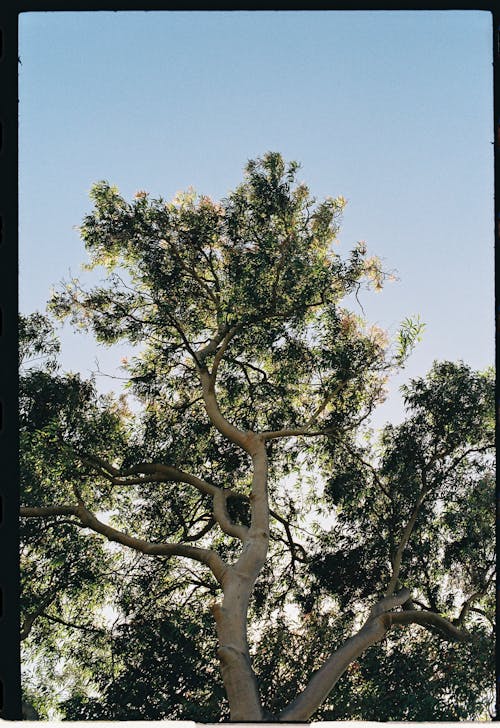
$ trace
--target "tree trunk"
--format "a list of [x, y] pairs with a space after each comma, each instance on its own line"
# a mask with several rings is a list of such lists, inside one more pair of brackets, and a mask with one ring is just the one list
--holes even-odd
[[224, 596], [221, 604], [216, 604], [213, 609], [219, 641], [219, 654], [222, 676], [230, 707], [230, 716], [232, 721], [263, 721], [264, 715], [256, 679], [251, 664], [247, 636], [247, 614], [249, 602], [255, 582], [265, 561], [269, 542], [269, 516], [267, 494], [267, 458], [265, 444], [260, 440], [251, 436], [252, 445], [247, 451], [251, 454], [254, 468], [250, 501], [252, 514], [251, 525], [244, 540], [241, 554], [237, 561], [227, 569], [222, 579]]
[[253, 582], [233, 572], [228, 574], [222, 604], [216, 604], [213, 609], [219, 642], [218, 654], [220, 661], [221, 672], [230, 707], [230, 717], [232, 721], [261, 721], [263, 714], [256, 679], [251, 664], [247, 639], [247, 609]]

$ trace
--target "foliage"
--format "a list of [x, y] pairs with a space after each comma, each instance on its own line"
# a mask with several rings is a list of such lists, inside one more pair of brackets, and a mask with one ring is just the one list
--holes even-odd
[[[410, 381], [403, 389], [407, 418], [375, 435], [367, 428], [371, 412], [384, 397], [386, 377], [406, 360], [424, 327], [418, 318], [404, 320], [394, 342], [341, 304], [364, 285], [379, 290], [387, 276], [362, 241], [343, 259], [334, 248], [345, 200], [340, 197], [317, 203], [297, 180], [298, 166], [271, 153], [247, 164], [245, 181], [220, 204], [190, 191], [167, 203], [140, 191], [130, 204], [106, 181], [92, 187], [93, 210], [80, 228], [91, 262], [106, 278], [89, 292], [74, 280], [52, 298], [51, 311], [92, 332], [103, 345], [125, 339], [137, 346], [137, 354], [122, 365], [128, 377], [128, 397], [104, 397], [78, 374], [60, 374], [56, 361], [58, 345], [48, 319], [38, 314], [22, 320], [21, 432], [23, 491], [23, 632], [26, 647], [27, 695], [43, 717], [58, 715], [67, 719], [228, 719], [229, 711], [217, 658], [218, 639], [211, 610], [221, 595], [221, 585], [199, 555], [215, 552], [228, 565], [239, 563], [242, 542], [255, 520], [256, 473], [242, 443], [246, 432], [257, 432], [266, 441], [270, 514], [268, 553], [252, 592], [247, 639], [267, 716], [276, 716], [302, 691], [334, 650], [345, 644], [387, 595], [412, 594], [386, 613], [395, 620], [392, 630], [352, 659], [314, 715], [315, 719], [464, 720], [484, 715], [490, 697], [493, 602], [493, 373], [472, 371], [465, 363], [436, 362], [427, 377]], [[418, 622], [403, 626], [405, 611]], [[447, 642], [463, 632], [468, 642]], [[51, 679], [49, 666], [62, 673]]]

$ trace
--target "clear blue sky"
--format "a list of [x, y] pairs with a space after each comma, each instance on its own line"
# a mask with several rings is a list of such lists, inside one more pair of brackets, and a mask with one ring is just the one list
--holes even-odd
[[[493, 144], [491, 14], [479, 11], [411, 12], [263, 12], [161, 12], [27, 13], [20, 18], [20, 311], [43, 310], [52, 285], [78, 270], [86, 255], [75, 228], [90, 209], [88, 191], [93, 182], [106, 178], [128, 197], [141, 188], [166, 198], [189, 186], [218, 199], [239, 183], [245, 161], [272, 149], [302, 163], [301, 176], [318, 198], [343, 194], [349, 201], [340, 238], [342, 252], [361, 239], [400, 276], [379, 294], [365, 294], [361, 299], [368, 318], [394, 333], [403, 317], [418, 313], [427, 324], [424, 337], [402, 375], [393, 382], [391, 401], [383, 407], [375, 422], [399, 418], [397, 386], [411, 376], [425, 374], [434, 359], [463, 359], [477, 369], [494, 363], [493, 180]], [[97, 355], [102, 370], [114, 373], [123, 351], [100, 350], [89, 340], [63, 330], [63, 365], [88, 375]], [[117, 386], [113, 380], [98, 378], [103, 390]]]

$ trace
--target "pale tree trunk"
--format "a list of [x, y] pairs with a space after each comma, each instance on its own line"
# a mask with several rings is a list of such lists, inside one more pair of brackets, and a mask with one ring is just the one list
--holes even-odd
[[[247, 639], [247, 618], [248, 606], [255, 582], [266, 560], [269, 542], [269, 508], [267, 488], [268, 462], [264, 438], [251, 431], [243, 431], [228, 422], [220, 411], [215, 393], [215, 381], [217, 368], [229, 339], [225, 340], [215, 358], [211, 375], [205, 367], [199, 369], [206, 411], [212, 423], [223, 435], [243, 449], [252, 458], [253, 472], [250, 499], [251, 523], [246, 532], [236, 525], [238, 537], [243, 541], [241, 555], [235, 563], [226, 568], [220, 581], [224, 596], [221, 604], [216, 604], [213, 609], [217, 627], [221, 672], [229, 703], [231, 721], [262, 721], [264, 716], [255, 676], [252, 670]], [[236, 532], [233, 524], [228, 531], [228, 520], [225, 513], [222, 521], [218, 518], [219, 524], [226, 527], [226, 532]], [[217, 512], [213, 512], [217, 520]]]
[[222, 603], [213, 606], [213, 613], [216, 621], [219, 646], [218, 654], [220, 659], [221, 672], [230, 707], [230, 717], [232, 721], [261, 721], [264, 717], [256, 680], [251, 664], [247, 636], [247, 615], [249, 602], [255, 582], [266, 559], [269, 540], [269, 518], [267, 494], [267, 457], [264, 443], [256, 437], [249, 434], [250, 443], [247, 450], [252, 456], [254, 469], [252, 486], [251, 505], [252, 520], [248, 533], [243, 541], [242, 553], [237, 561], [226, 570], [222, 581], [224, 594]]
[[219, 644], [218, 654], [220, 661], [220, 668], [230, 708], [230, 717], [232, 721], [261, 721], [263, 713], [256, 680], [251, 664], [247, 639], [247, 608], [252, 585], [248, 580], [240, 577], [236, 574], [230, 574], [225, 587], [223, 602], [214, 606], [213, 613], [216, 621]]

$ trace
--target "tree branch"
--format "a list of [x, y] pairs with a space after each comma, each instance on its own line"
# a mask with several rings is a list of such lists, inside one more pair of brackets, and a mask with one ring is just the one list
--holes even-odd
[[425, 498], [429, 491], [429, 487], [424, 486], [420, 493], [408, 522], [405, 528], [399, 545], [392, 559], [391, 558], [393, 572], [385, 596], [391, 596], [393, 593], [398, 581], [404, 549], [406, 548], [415, 524], [420, 508]]
[[244, 541], [248, 534], [248, 529], [245, 525], [234, 524], [231, 520], [227, 511], [227, 493], [223, 490], [218, 488], [214, 494], [213, 507], [213, 513], [216, 520], [224, 532], [229, 535]]
[[[114, 485], [131, 485], [146, 482], [181, 482], [192, 485], [202, 493], [213, 496], [219, 488], [201, 478], [185, 472], [178, 468], [160, 463], [140, 463], [124, 470], [120, 470], [98, 456], [93, 455], [84, 457], [82, 461], [93, 467], [97, 465], [108, 473], [103, 473]], [[129, 476], [142, 474], [151, 476], [148, 478], [137, 478], [135, 479]]]
[[37, 618], [42, 615], [44, 611], [57, 596], [57, 592], [51, 591], [44, 598], [34, 612], [27, 615], [22, 625], [20, 635], [20, 641], [24, 640], [28, 637]]
[[191, 346], [182, 328], [177, 320], [170, 311], [166, 310], [165, 309], [165, 313], [172, 325], [176, 330], [179, 334], [186, 350], [191, 356], [194, 362], [197, 369], [201, 368], [201, 363], [198, 358], [196, 353]]
[[484, 610], [477, 607], [471, 606], [470, 611], [478, 614], [485, 618], [490, 624], [492, 628], [493, 632], [495, 632], [495, 623], [494, 621]]
[[[126, 477], [130, 473], [135, 472], [147, 474], [152, 473], [154, 478], [160, 480], [168, 480], [176, 482], [182, 482], [190, 484], [196, 487], [201, 492], [213, 496], [213, 514], [215, 519], [225, 533], [244, 541], [248, 529], [242, 525], [234, 524], [231, 520], [227, 511], [226, 503], [228, 495], [223, 489], [213, 485], [202, 479], [173, 467], [157, 463], [147, 464], [135, 466], [122, 474]], [[121, 484], [128, 483], [133, 481], [120, 481]]]
[[280, 721], [307, 721], [327, 697], [335, 685], [352, 661], [358, 657], [369, 647], [382, 639], [388, 630], [378, 617], [367, 622], [357, 634], [347, 640], [343, 645], [333, 652], [320, 669], [314, 673], [307, 686], [279, 715]]
[[387, 629], [395, 625], [400, 625], [417, 624], [426, 628], [433, 627], [438, 628], [445, 638], [458, 641], [471, 641], [471, 636], [466, 632], [459, 629], [449, 621], [440, 615], [429, 611], [410, 610], [406, 611], [385, 613], [380, 617], [387, 626]]
[[206, 346], [200, 349], [196, 352], [199, 360], [203, 362], [209, 354], [214, 352], [217, 348], [227, 333], [229, 329], [228, 324], [220, 325], [216, 334], [209, 342]]
[[63, 625], [72, 628], [84, 631], [96, 633], [101, 635], [105, 634], [105, 630], [101, 628], [97, 627], [76, 624], [62, 619], [53, 615], [44, 612], [40, 615], [49, 620]]
[[[458, 456], [454, 458], [449, 466], [442, 474], [443, 479], [468, 455], [472, 453], [478, 453], [485, 452], [494, 448], [494, 443], [490, 443], [480, 447], [470, 448], [466, 450]], [[453, 450], [454, 449], [451, 448], [435, 454], [425, 465], [425, 469], [427, 472], [432, 464], [441, 458], [445, 458], [450, 455]]]
[[[184, 482], [193, 485], [202, 493], [210, 495], [214, 498], [214, 517], [224, 532], [241, 540], [245, 540], [249, 531], [245, 526], [233, 523], [227, 512], [227, 498], [235, 498], [251, 502], [249, 496], [235, 492], [229, 489], [222, 489], [198, 477], [174, 467], [159, 463], [142, 463], [121, 471], [99, 456], [91, 455], [86, 457], [82, 460], [92, 467], [97, 466], [106, 472], [102, 473], [115, 485], [131, 485], [149, 482], [163, 482], [167, 481]], [[284, 526], [292, 554], [299, 560], [295, 552], [296, 547], [301, 549], [305, 557], [305, 552], [302, 546], [294, 542], [291, 536], [289, 522], [273, 510], [268, 513]], [[133, 474], [150, 474], [150, 478], [135, 478], [129, 477]], [[200, 537], [209, 530], [208, 526], [197, 535]]]
[[[280, 538], [278, 539], [289, 546], [291, 557], [291, 565], [293, 570], [295, 570], [295, 561], [299, 561], [303, 563], [307, 563], [307, 554], [304, 548], [301, 544], [295, 542], [292, 535], [289, 521], [288, 521], [270, 508], [269, 515], [283, 525], [286, 535], [286, 539]], [[297, 550], [302, 551], [302, 557], [297, 556]]]
[[393, 596], [387, 596], [375, 604], [371, 610], [369, 618], [373, 618], [381, 614], [389, 611], [395, 607], [402, 605], [410, 599], [411, 595], [410, 591], [406, 587]]
[[212, 529], [215, 524], [216, 520], [212, 517], [210, 517], [204, 526], [197, 533], [191, 534], [186, 530], [186, 531], [182, 538], [182, 541], [190, 541], [192, 542], [198, 540], [208, 533]]
[[317, 420], [335, 396], [347, 385], [348, 381], [341, 381], [333, 391], [329, 393], [304, 425], [293, 428], [284, 428], [280, 430], [272, 431], [264, 431], [261, 435], [264, 440], [268, 440], [294, 436], [317, 436], [331, 434], [328, 428], [323, 430], [311, 431], [310, 428], [316, 424]]
[[106, 537], [109, 541], [116, 542], [142, 553], [149, 555], [178, 556], [189, 558], [205, 564], [209, 567], [217, 580], [220, 584], [227, 567], [221, 558], [215, 551], [182, 544], [162, 543], [154, 543], [132, 536], [103, 523], [82, 505], [74, 506], [26, 507], [21, 507], [21, 517], [39, 517], [43, 518], [60, 515], [73, 515], [79, 518], [83, 525]]
[[[261, 368], [246, 361], [241, 361], [240, 359], [231, 357], [227, 357], [227, 360], [240, 366], [246, 374], [246, 367], [256, 372], [262, 376], [262, 381], [268, 382], [268, 376], [266, 372]], [[248, 374], [247, 376], [247, 382], [248, 380]]]
[[336, 395], [340, 393], [346, 386], [348, 384], [348, 380], [338, 382], [338, 385], [326, 396], [321, 404], [317, 408], [310, 418], [304, 426], [304, 430], [308, 431], [310, 427], [316, 423], [318, 418], [324, 411], [328, 405]]
[[292, 428], [284, 428], [280, 430], [272, 431], [265, 431], [261, 433], [261, 437], [266, 441], [270, 440], [296, 436], [315, 437], [330, 434], [329, 430], [307, 431], [304, 425], [300, 427]]
[[[187, 275], [197, 282], [200, 287], [214, 303], [217, 314], [220, 312], [220, 301], [218, 296], [214, 294], [207, 282], [200, 276], [196, 270], [195, 262], [191, 261], [191, 267], [185, 264], [184, 259], [171, 239], [170, 238], [167, 242], [173, 254], [181, 268]], [[201, 251], [203, 249], [199, 248], [197, 249]]]
[[[357, 633], [331, 654], [322, 667], [313, 675], [306, 688], [281, 713], [279, 717], [281, 721], [307, 721], [326, 698], [351, 662], [365, 652], [368, 648], [382, 639], [393, 625], [418, 624], [426, 628], [436, 627], [448, 639], [464, 641], [471, 639], [470, 635], [458, 629], [449, 621], [437, 614], [430, 612], [423, 612], [415, 610], [396, 612], [384, 612], [375, 616], [371, 615], [361, 629]], [[402, 590], [398, 596], [399, 601], [407, 596], [407, 590]], [[388, 601], [382, 600], [381, 604], [389, 605]]]
[[204, 401], [208, 417], [217, 430], [233, 443], [238, 445], [250, 455], [256, 449], [251, 445], [254, 438], [254, 433], [248, 433], [241, 430], [230, 423], [222, 414], [219, 408], [215, 393], [215, 381], [206, 368], [199, 371], [202, 384]]
[[[218, 489], [217, 487], [198, 477], [174, 467], [160, 463], [142, 463], [121, 472], [121, 476], [126, 479], [129, 475], [140, 474], [151, 475], [156, 479], [164, 481], [177, 482], [181, 482], [192, 485], [202, 493], [213, 496]], [[127, 484], [126, 480], [121, 484]]]
[[375, 468], [371, 463], [367, 461], [345, 442], [340, 440], [340, 445], [344, 447], [349, 453], [352, 457], [356, 459], [362, 464], [369, 469], [372, 475], [374, 481], [379, 488], [389, 500], [392, 500], [391, 494], [383, 484]]
[[[181, 482], [193, 485], [202, 493], [213, 497], [213, 514], [215, 519], [225, 533], [241, 540], [245, 540], [248, 529], [244, 526], [233, 523], [228, 515], [226, 504], [227, 498], [234, 493], [224, 490], [198, 477], [171, 466], [159, 463], [142, 463], [122, 471], [112, 466], [101, 458], [86, 458], [87, 463], [92, 464], [92, 459], [101, 467], [106, 469], [109, 473], [109, 478], [114, 485], [132, 485], [147, 482]], [[128, 477], [135, 474], [142, 474], [151, 476], [147, 478], [134, 478]], [[200, 537], [210, 529], [207, 527], [200, 532]]]
[[485, 581], [483, 588], [475, 592], [466, 599], [463, 603], [458, 618], [453, 622], [457, 627], [461, 626], [464, 622], [470, 610], [472, 610], [474, 602], [487, 594], [488, 588], [495, 574], [495, 569], [492, 574]]
[[226, 333], [216, 354], [212, 366], [212, 370], [211, 375], [215, 382], [215, 378], [220, 364], [229, 344], [231, 341], [241, 328], [241, 324], [236, 324]]

